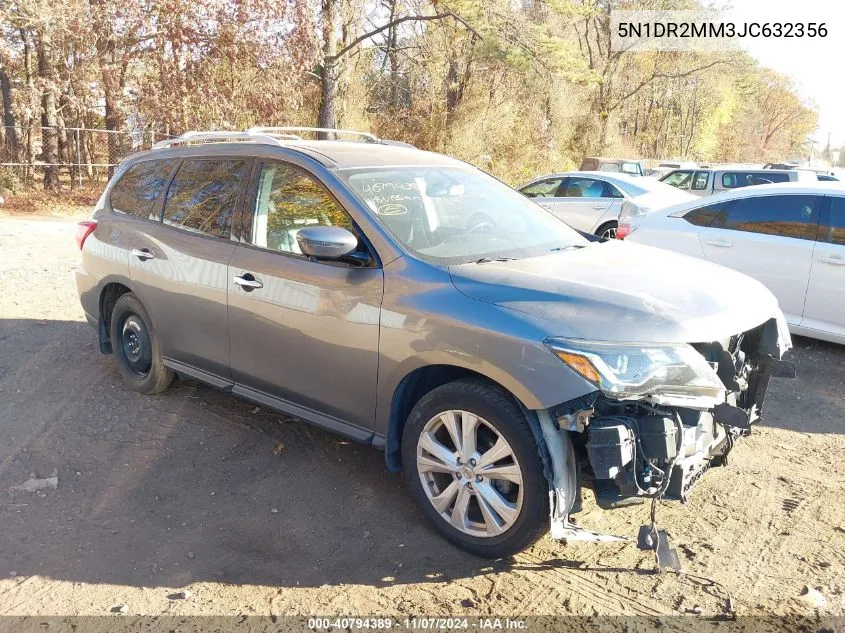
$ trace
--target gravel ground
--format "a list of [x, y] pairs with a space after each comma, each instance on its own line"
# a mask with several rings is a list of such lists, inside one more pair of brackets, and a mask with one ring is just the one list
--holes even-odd
[[[720, 615], [725, 599], [719, 587], [688, 577], [652, 573], [653, 557], [630, 544], [560, 544], [545, 539], [512, 560], [489, 563], [461, 553], [436, 536], [411, 501], [401, 477], [385, 472], [382, 454], [193, 382], [177, 381], [164, 395], [138, 396], [122, 385], [114, 358], [98, 353], [94, 331], [85, 323], [71, 276], [78, 259], [71, 218], [0, 218], [0, 494], [0, 615], [50, 616], [109, 615], [122, 604], [128, 614], [274, 616], [327, 614], [454, 615], [584, 615], [671, 616], [701, 610], [701, 615], [665, 621], [668, 628], [682, 630], [691, 619]], [[777, 615], [786, 630], [794, 628], [795, 618], [841, 618], [845, 613], [845, 473], [842, 466], [845, 446], [845, 348], [798, 338], [792, 357], [800, 377], [772, 380], [764, 423], [736, 448], [728, 468], [715, 469], [698, 485], [689, 504], [661, 503], [657, 521], [670, 532], [686, 572], [714, 579], [731, 589], [739, 615]], [[579, 522], [601, 531], [634, 537], [649, 515], [645, 505], [603, 513], [588, 496]], [[13, 489], [33, 475], [46, 479], [56, 472], [58, 488], [32, 492]], [[824, 604], [802, 595], [808, 586], [822, 595]]]

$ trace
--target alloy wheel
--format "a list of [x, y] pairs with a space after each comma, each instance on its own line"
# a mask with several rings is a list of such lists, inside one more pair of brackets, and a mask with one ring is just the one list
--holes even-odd
[[441, 517], [455, 529], [475, 537], [492, 537], [500, 535], [513, 526], [520, 514], [523, 500], [522, 472], [514, 451], [503, 435], [484, 419], [468, 411], [450, 410], [438, 414], [426, 423], [417, 441], [417, 469], [427, 498]]
[[600, 235], [601, 238], [611, 240], [616, 239], [617, 231], [617, 227], [611, 226], [604, 230]]

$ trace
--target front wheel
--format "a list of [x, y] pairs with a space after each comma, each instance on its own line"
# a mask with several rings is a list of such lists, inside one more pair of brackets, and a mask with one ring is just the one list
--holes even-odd
[[522, 410], [501, 390], [478, 381], [460, 380], [439, 387], [422, 398], [409, 416], [402, 438], [403, 468], [413, 495], [426, 516], [446, 539], [467, 552], [486, 558], [500, 558], [519, 552], [538, 539], [547, 527], [548, 505], [548, 485], [543, 475], [536, 440]]

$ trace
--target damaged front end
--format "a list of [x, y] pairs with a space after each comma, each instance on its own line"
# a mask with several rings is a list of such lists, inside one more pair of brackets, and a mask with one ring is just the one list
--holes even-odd
[[579, 510], [582, 485], [593, 488], [599, 507], [615, 508], [661, 498], [686, 502], [691, 489], [711, 466], [725, 465], [736, 440], [750, 433], [753, 424], [759, 420], [771, 376], [794, 376], [794, 367], [781, 357], [792, 344], [783, 317], [779, 315], [752, 329], [717, 341], [688, 344], [620, 344], [549, 338], [547, 345], [564, 362], [597, 387], [594, 393], [537, 413], [542, 433], [551, 458], [553, 474], [551, 480], [552, 536], [559, 539], [610, 540], [615, 538], [581, 529], [572, 523], [569, 516]]

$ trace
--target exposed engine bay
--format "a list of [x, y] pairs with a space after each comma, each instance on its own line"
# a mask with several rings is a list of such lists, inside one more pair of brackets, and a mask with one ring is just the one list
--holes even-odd
[[[565, 451], [570, 458], [556, 460], [552, 494], [552, 535], [557, 538], [608, 539], [581, 534], [569, 520], [569, 515], [579, 511], [582, 487], [592, 487], [599, 507], [614, 508], [641, 503], [647, 499], [687, 500], [691, 490], [710, 467], [725, 465], [736, 440], [751, 433], [752, 425], [760, 419], [770, 376], [794, 377], [794, 366], [780, 358], [785, 350], [782, 326], [772, 319], [756, 328], [720, 341], [691, 344], [714, 370], [724, 385], [724, 401], [716, 404], [663, 395], [631, 399], [615, 399], [600, 391], [560, 405], [539, 416], [542, 430], [554, 462], [555, 451]], [[567, 472], [561, 472], [561, 462], [565, 462]]]

